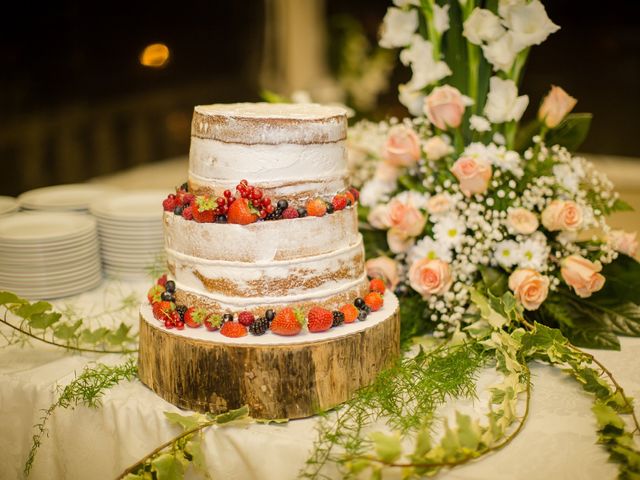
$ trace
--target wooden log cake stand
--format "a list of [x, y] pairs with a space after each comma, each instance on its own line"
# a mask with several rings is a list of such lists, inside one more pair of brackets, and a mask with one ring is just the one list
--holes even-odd
[[219, 332], [209, 332], [204, 329], [167, 330], [153, 317], [149, 304], [143, 304], [140, 311], [139, 377], [142, 382], [167, 401], [181, 408], [218, 413], [247, 404], [253, 417], [269, 419], [302, 418], [347, 401], [356, 390], [371, 383], [380, 371], [391, 364], [399, 355], [400, 324], [397, 299], [392, 293], [386, 292], [384, 308], [371, 314], [366, 321], [341, 325], [326, 332], [313, 334], [305, 331], [296, 337], [280, 337], [268, 331], [265, 335], [258, 337], [250, 336], [233, 339], [222, 336]]

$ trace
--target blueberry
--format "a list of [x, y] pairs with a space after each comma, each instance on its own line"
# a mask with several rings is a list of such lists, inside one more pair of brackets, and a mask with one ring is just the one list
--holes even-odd
[[182, 215], [184, 208], [183, 206], [179, 205], [174, 208], [174, 214], [179, 216], [183, 216]]
[[181, 185], [180, 189], [184, 190], [186, 192], [190, 191], [189, 190], [188, 182], [186, 182]]
[[366, 305], [364, 299], [360, 297], [358, 297], [354, 300], [354, 304], [358, 309], [362, 310]]
[[229, 313], [225, 313], [222, 317], [222, 319], [223, 323], [230, 322], [232, 322], [234, 317], [233, 318], [233, 314]]
[[227, 216], [225, 215], [218, 215], [216, 219], [216, 223], [227, 223]]
[[365, 307], [359, 311], [358, 318], [359, 321], [363, 321], [366, 320], [370, 312], [370, 308], [369, 307], [365, 305]]
[[265, 313], [265, 317], [268, 321], [272, 321], [275, 317], [275, 313], [272, 309], [268, 309]]
[[298, 207], [297, 211], [300, 218], [301, 217], [305, 217], [307, 216], [307, 212], [305, 208], [303, 207]]
[[327, 214], [331, 214], [334, 213], [334, 208], [332, 203], [328, 202], [326, 202], [326, 210]]
[[276, 205], [278, 210], [284, 211], [287, 207], [288, 209], [288, 204], [287, 200], [286, 200], [282, 199], [284, 200], [279, 200]]
[[164, 291], [166, 292], [162, 292], [161, 296], [161, 300], [164, 301], [174, 301], [174, 297], [172, 293], [168, 291]]
[[165, 289], [167, 292], [174, 293], [176, 288], [175, 282], [172, 280], [168, 280], [165, 285]]

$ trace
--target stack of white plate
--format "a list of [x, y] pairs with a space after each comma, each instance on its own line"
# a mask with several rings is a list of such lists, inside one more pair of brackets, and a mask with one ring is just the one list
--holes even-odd
[[14, 197], [6, 196], [0, 196], [0, 216], [2, 216], [17, 212], [20, 207], [18, 201]]
[[98, 286], [102, 281], [98, 239], [95, 219], [85, 214], [64, 212], [22, 212], [0, 218], [0, 290], [7, 290], [28, 298], [55, 298], [77, 294]]
[[105, 196], [90, 204], [90, 213], [97, 218], [102, 258], [105, 273], [110, 276], [125, 279], [142, 277], [148, 274], [150, 269], [162, 266], [164, 261], [162, 218], [163, 211], [162, 202], [166, 195], [166, 191], [141, 191], [128, 191]]
[[87, 211], [90, 205], [94, 200], [114, 191], [112, 187], [94, 184], [66, 184], [40, 188], [29, 191], [22, 194], [18, 197], [18, 202], [23, 209], [34, 210], [59, 211]]

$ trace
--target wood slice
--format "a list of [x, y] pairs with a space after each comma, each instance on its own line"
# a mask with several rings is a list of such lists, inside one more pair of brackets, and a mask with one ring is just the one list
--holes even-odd
[[139, 377], [141, 381], [167, 401], [181, 408], [218, 413], [247, 404], [253, 417], [267, 419], [302, 418], [347, 401], [356, 390], [371, 383], [379, 372], [399, 356], [400, 325], [397, 299], [387, 292], [384, 310], [371, 315], [385, 315], [366, 329], [317, 341], [277, 345], [257, 344], [224, 343], [177, 335], [161, 327], [141, 309], [139, 365]]

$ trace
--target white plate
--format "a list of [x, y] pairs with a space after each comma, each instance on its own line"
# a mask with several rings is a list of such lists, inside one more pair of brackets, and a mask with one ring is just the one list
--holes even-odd
[[42, 270], [34, 268], [26, 269], [20, 272], [0, 271], [3, 283], [10, 283], [14, 282], [18, 283], [27, 284], [30, 282], [36, 282], [57, 281], [65, 279], [72, 280], [79, 277], [85, 277], [98, 271], [101, 267], [99, 260], [95, 259], [79, 265], [74, 265], [71, 267], [63, 267], [53, 270]]
[[139, 191], [130, 191], [112, 195], [105, 196], [96, 200], [90, 205], [89, 209], [92, 214], [107, 219], [112, 219], [118, 221], [161, 220], [163, 212], [162, 202], [167, 196], [166, 191], [152, 190], [141, 190]]
[[61, 212], [22, 212], [14, 215], [0, 218], [0, 244], [13, 245], [22, 243], [26, 245], [43, 244], [53, 244], [68, 240], [74, 240], [96, 231], [96, 220], [87, 215], [77, 213]]
[[56, 242], [28, 243], [21, 242], [7, 243], [0, 241], [0, 253], [15, 255], [30, 255], [38, 253], [69, 251], [86, 247], [94, 244], [99, 245], [98, 236], [91, 232], [89, 234], [67, 240]]
[[22, 194], [18, 197], [18, 202], [23, 208], [52, 211], [53, 210], [63, 211], [74, 210], [87, 210], [91, 202], [98, 198], [113, 192], [115, 188], [106, 186], [93, 184], [65, 184], [41, 188], [29, 191]]
[[96, 245], [88, 249], [81, 250], [62, 255], [37, 255], [21, 257], [4, 256], [0, 254], [0, 270], [10, 271], [14, 271], [21, 268], [25, 270], [36, 268], [53, 270], [70, 263], [83, 264], [95, 258], [100, 258], [100, 252]]
[[56, 287], [49, 287], [34, 289], [30, 289], [26, 288], [22, 289], [15, 289], [10, 290], [19, 295], [31, 299], [47, 299], [65, 297], [79, 294], [93, 289], [99, 286], [102, 282], [102, 275], [98, 275], [82, 282], [74, 284], [68, 284], [60, 288]]
[[0, 215], [3, 215], [15, 212], [19, 209], [19, 204], [17, 200], [13, 197], [7, 196], [0, 196]]

